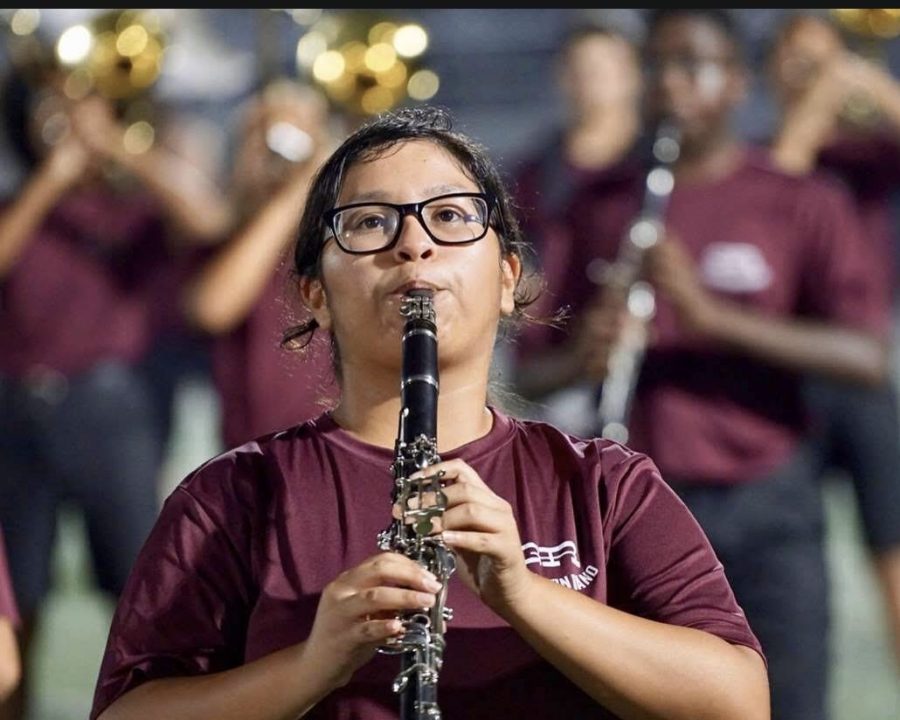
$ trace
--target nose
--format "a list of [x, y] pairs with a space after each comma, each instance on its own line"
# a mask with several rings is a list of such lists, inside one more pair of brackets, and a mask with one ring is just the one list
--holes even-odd
[[392, 250], [398, 261], [407, 262], [431, 257], [437, 246], [426, 231], [420, 218], [414, 213], [410, 212], [401, 218], [400, 234], [397, 241]]

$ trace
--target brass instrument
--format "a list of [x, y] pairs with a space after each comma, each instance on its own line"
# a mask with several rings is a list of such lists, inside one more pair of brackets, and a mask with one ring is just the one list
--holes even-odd
[[386, 11], [359, 9], [324, 14], [311, 25], [297, 42], [296, 54], [299, 73], [321, 88], [332, 103], [349, 117], [358, 120], [392, 109], [407, 100], [424, 101], [431, 99], [439, 89], [439, 77], [434, 71], [422, 65], [421, 59], [429, 43], [428, 31], [418, 23], [405, 21]]
[[[858, 9], [830, 9], [829, 13], [839, 26], [855, 38], [856, 42], [852, 42], [855, 51], [872, 62], [886, 69], [888, 65], [884, 50], [883, 43], [900, 35], [900, 9], [856, 8]], [[854, 92], [846, 99], [841, 109], [841, 119], [851, 126], [862, 128], [870, 128], [878, 124], [884, 119], [880, 108], [878, 99], [871, 97], [868, 93]]]
[[[50, 43], [39, 36], [40, 12], [17, 11], [8, 18], [6, 26], [11, 43], [13, 62], [28, 81], [39, 85], [51, 79], [57, 81], [64, 96], [72, 100], [79, 100], [94, 92], [111, 102], [118, 118], [125, 128], [123, 143], [128, 151], [137, 154], [147, 151], [155, 142], [154, 107], [148, 94], [160, 75], [165, 47], [165, 39], [159, 17], [153, 10], [116, 9], [102, 12], [87, 21], [65, 28], [50, 48]], [[68, 120], [57, 115], [47, 121], [56, 124], [57, 132], [47, 133], [48, 138], [59, 137]]]
[[608, 371], [601, 388], [597, 416], [600, 436], [626, 444], [629, 436], [628, 423], [633, 396], [647, 340], [647, 327], [655, 312], [655, 294], [651, 285], [640, 278], [644, 253], [659, 241], [663, 232], [664, 215], [674, 182], [671, 166], [678, 158], [680, 150], [680, 133], [676, 126], [668, 122], [663, 122], [658, 126], [652, 148], [654, 165], [646, 177], [642, 209], [636, 221], [631, 224], [621, 245], [618, 257], [604, 272], [603, 282], [625, 292], [629, 320], [610, 355]]
[[441, 714], [437, 701], [437, 682], [443, 659], [446, 624], [452, 617], [452, 611], [445, 606], [449, 578], [455, 569], [455, 555], [435, 530], [434, 521], [443, 515], [446, 504], [440, 472], [413, 480], [410, 475], [440, 461], [437, 451], [436, 433], [439, 384], [435, 318], [431, 290], [413, 289], [402, 298], [400, 312], [406, 318], [402, 338], [401, 410], [392, 471], [395, 479], [391, 505], [400, 511], [388, 528], [378, 535], [380, 549], [399, 552], [414, 560], [435, 575], [442, 586], [431, 609], [401, 613], [399, 617], [403, 625], [403, 635], [378, 649], [385, 654], [401, 654], [402, 666], [393, 683], [393, 691], [400, 694], [400, 720], [440, 720]]

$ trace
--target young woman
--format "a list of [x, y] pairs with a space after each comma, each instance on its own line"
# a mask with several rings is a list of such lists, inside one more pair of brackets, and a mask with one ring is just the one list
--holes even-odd
[[457, 571], [450, 576], [447, 604], [454, 612], [447, 629], [437, 698], [445, 718], [769, 718], [767, 679], [760, 648], [703, 533], [647, 457], [605, 440], [580, 440], [543, 423], [519, 421], [490, 406], [488, 396], [489, 367], [499, 325], [523, 311], [520, 232], [498, 172], [478, 144], [451, 130], [449, 117], [441, 110], [421, 108], [378, 117], [348, 137], [319, 170], [310, 189], [294, 255], [297, 287], [311, 317], [285, 336], [295, 341], [321, 331], [331, 337], [342, 394], [335, 409], [298, 426], [247, 443], [205, 463], [174, 490], [137, 562], [112, 624], [90, 718], [367, 718], [397, 718], [397, 698], [390, 687], [399, 670], [398, 657], [376, 651], [403, 631], [396, 614], [431, 607], [440, 588], [422, 566], [403, 553], [377, 550], [376, 538], [392, 522], [392, 463], [400, 410], [402, 296], [414, 288], [433, 290], [439, 353], [440, 390], [436, 437], [440, 461], [427, 471], [444, 471], [443, 541], [457, 554]]

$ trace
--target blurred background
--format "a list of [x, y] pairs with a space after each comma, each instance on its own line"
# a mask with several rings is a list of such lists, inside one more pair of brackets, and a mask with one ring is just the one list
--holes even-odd
[[[263, 79], [286, 74], [318, 85], [351, 124], [364, 115], [403, 103], [429, 101], [450, 107], [462, 130], [480, 139], [509, 171], [561, 119], [562, 103], [554, 76], [554, 59], [566, 30], [588, 17], [613, 24], [640, 38], [645, 11], [637, 9], [594, 11], [563, 9], [511, 10], [452, 9], [379, 11], [252, 9], [216, 10], [153, 10], [161, 41], [147, 84], [151, 93], [183, 120], [188, 145], [200, 146], [211, 175], [224, 184], [233, 158], [237, 110]], [[900, 716], [900, 675], [890, 651], [883, 609], [861, 538], [859, 522], [849, 485], [838, 476], [826, 481], [830, 570], [832, 574], [834, 619], [832, 704], [835, 720], [894, 720]], [[31, 720], [75, 720], [87, 717], [111, 608], [94, 587], [85, 548], [83, 518], [74, 507], [63, 511], [53, 554], [53, 585], [33, 662], [36, 701]], [[163, 498], [188, 471], [221, 449], [218, 433], [220, 406], [204, 367], [199, 361], [178, 376], [160, 493]], [[33, 39], [48, 47], [67, 37], [67, 49], [78, 62], [79, 27], [87, 27], [100, 10], [0, 10], [0, 73], [31, 51]], [[751, 66], [760, 73], [770, 34], [788, 9], [747, 9], [735, 11], [748, 45]], [[771, 134], [774, 109], [763, 79], [758, 77], [737, 119], [741, 130], [751, 139]], [[861, 49], [900, 77], [900, 28], [887, 24], [858, 35]], [[0, 189], [3, 195], [17, 187], [26, 171], [6, 145], [0, 147]], [[381, 23], [392, 23], [391, 34], [402, 28], [404, 41], [385, 57], [373, 52]], [[369, 62], [366, 78], [351, 77], [357, 62]]]

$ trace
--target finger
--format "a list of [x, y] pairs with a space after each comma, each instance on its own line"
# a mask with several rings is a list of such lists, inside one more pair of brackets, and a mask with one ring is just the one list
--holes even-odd
[[465, 503], [470, 503], [474, 505], [480, 505], [497, 509], [501, 509], [507, 506], [506, 500], [496, 495], [487, 485], [461, 480], [449, 486], [444, 491], [447, 502], [447, 508], [444, 513], [445, 515], [452, 508]]
[[487, 486], [477, 473], [464, 461], [460, 459], [452, 459], [434, 464], [423, 470], [419, 470], [411, 475], [412, 478], [421, 477], [439, 472], [443, 473], [443, 480], [449, 482], [466, 482], [482, 486], [486, 488]]
[[359, 632], [364, 641], [374, 643], [381, 643], [387, 640], [398, 637], [403, 634], [403, 624], [396, 618], [389, 618], [385, 619], [379, 618], [364, 617], [362, 621], [359, 625]]
[[443, 519], [444, 532], [463, 531], [472, 531], [484, 533], [498, 534], [510, 523], [511, 519], [510, 513], [501, 508], [491, 507], [482, 504], [466, 503], [452, 508], [444, 513]]
[[346, 614], [351, 617], [362, 619], [376, 617], [384, 618], [394, 613], [402, 611], [425, 609], [432, 607], [436, 601], [435, 594], [437, 590], [430, 592], [422, 592], [403, 588], [389, 587], [376, 587], [365, 589], [347, 598], [344, 604]]
[[433, 592], [434, 585], [437, 581], [434, 575], [412, 559], [400, 553], [388, 551], [377, 555], [365, 562], [343, 573], [340, 579], [340, 584], [351, 592], [364, 588], [383, 586], [390, 586], [413, 589], [426, 592]]
[[454, 530], [445, 532], [444, 537], [448, 546], [457, 551], [465, 551], [480, 555], [485, 555], [489, 557], [498, 557], [502, 555], [498, 536], [494, 533]]

